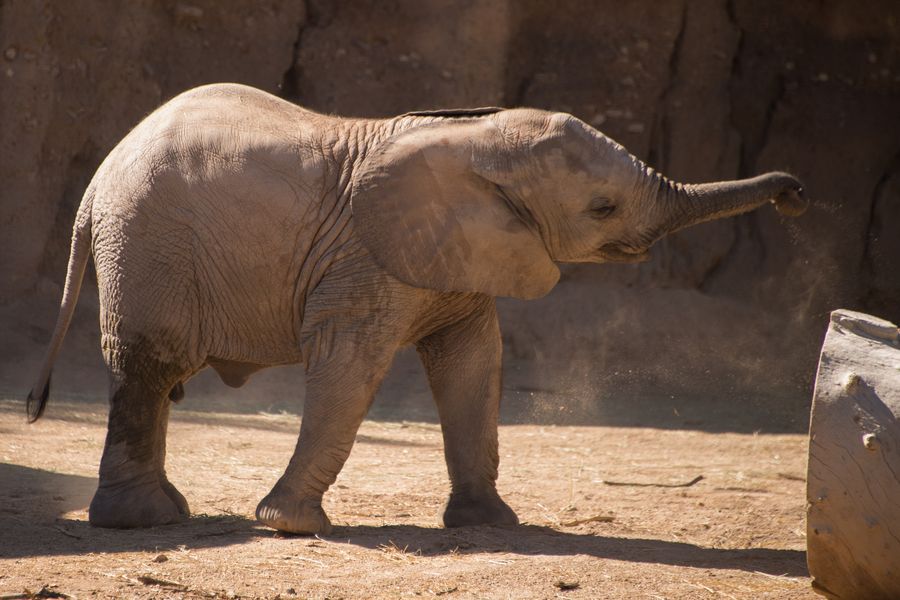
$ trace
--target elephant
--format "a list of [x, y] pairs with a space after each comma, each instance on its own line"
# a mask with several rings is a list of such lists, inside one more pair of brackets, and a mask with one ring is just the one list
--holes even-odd
[[809, 205], [800, 182], [788, 173], [772, 172], [747, 179], [698, 184], [678, 184], [645, 165], [619, 144], [570, 114], [525, 108], [422, 111], [385, 119], [344, 118], [315, 113], [259, 90], [238, 84], [213, 84], [182, 92], [142, 120], [104, 159], [86, 189], [75, 218], [65, 284], [56, 325], [26, 408], [31, 423], [44, 414], [51, 371], [74, 311], [87, 262], [93, 256], [98, 285], [101, 346], [110, 379], [108, 428], [88, 520], [94, 526], [120, 528], [148, 527], [180, 521], [189, 515], [188, 503], [165, 475], [166, 431], [171, 403], [183, 398], [183, 383], [208, 365], [230, 386], [242, 386], [252, 373], [269, 366], [302, 363], [306, 372], [306, 394], [298, 442], [283, 475], [257, 506], [256, 519], [277, 531], [326, 535], [332, 528], [321, 498], [340, 472], [376, 391], [399, 348], [416, 345], [438, 410], [451, 489], [441, 517], [445, 527], [518, 524], [517, 515], [496, 492], [502, 344], [494, 297], [537, 298], [549, 293], [561, 276], [557, 262], [632, 263], [647, 260], [649, 247], [664, 235], [698, 223], [745, 213], [771, 201], [783, 215], [798, 216]]

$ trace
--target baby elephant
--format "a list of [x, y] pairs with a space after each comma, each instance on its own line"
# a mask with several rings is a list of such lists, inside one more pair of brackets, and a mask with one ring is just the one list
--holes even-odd
[[98, 280], [103, 355], [112, 381], [108, 431], [99, 471], [99, 486], [90, 506], [90, 523], [104, 527], [145, 527], [175, 522], [189, 515], [188, 503], [165, 476], [165, 439], [170, 404], [183, 396], [183, 381], [210, 365], [228, 385], [241, 386], [253, 372], [268, 366], [302, 362], [307, 371], [307, 392], [298, 444], [284, 474], [258, 506], [256, 518], [274, 529], [297, 533], [328, 533], [332, 527], [320, 501], [346, 460], [378, 386], [400, 346], [415, 344], [424, 364], [440, 417], [452, 490], [443, 513], [444, 526], [517, 523], [516, 514], [497, 494], [498, 454], [497, 422], [501, 385], [501, 342], [494, 297], [538, 298], [551, 291], [560, 276], [555, 262], [638, 262], [646, 259], [649, 246], [666, 234], [700, 222], [741, 214], [771, 201], [782, 214], [797, 216], [807, 207], [799, 181], [778, 171], [743, 180], [682, 186], [653, 171], [611, 139], [567, 113], [495, 108], [410, 113], [385, 120], [346, 119], [314, 113], [247, 86], [220, 83], [185, 92], [149, 115], [110, 152], [87, 187], [75, 221], [65, 286], [56, 327], [41, 371], [28, 399], [29, 420], [40, 418], [47, 400], [51, 370], [74, 310], [87, 261], [92, 253]]

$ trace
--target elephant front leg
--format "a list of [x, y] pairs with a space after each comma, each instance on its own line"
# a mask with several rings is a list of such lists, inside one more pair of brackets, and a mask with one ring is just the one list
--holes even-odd
[[445, 456], [451, 482], [451, 492], [443, 514], [443, 522], [446, 527], [487, 524], [498, 525], [515, 525], [519, 521], [512, 509], [501, 499], [496, 490], [499, 459], [497, 430], [501, 389], [501, 339], [493, 298], [484, 297], [476, 310], [466, 318], [425, 338], [418, 343], [418, 350], [425, 366], [439, 413], [444, 441]]
[[328, 534], [331, 530], [331, 524], [321, 505], [323, 494], [335, 480], [349, 455], [359, 427], [370, 406], [377, 388], [389, 368], [394, 351], [376, 350], [366, 351], [366, 344], [353, 335], [338, 343], [329, 352], [330, 357], [319, 359], [307, 366], [307, 390], [300, 433], [295, 451], [285, 472], [270, 492], [259, 504], [256, 511], [257, 520], [279, 531], [302, 534]]

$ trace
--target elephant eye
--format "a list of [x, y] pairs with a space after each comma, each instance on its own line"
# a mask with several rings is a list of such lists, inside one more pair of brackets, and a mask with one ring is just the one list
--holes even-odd
[[607, 198], [596, 198], [592, 200], [588, 211], [591, 217], [597, 219], [604, 219], [611, 215], [615, 210], [615, 205]]

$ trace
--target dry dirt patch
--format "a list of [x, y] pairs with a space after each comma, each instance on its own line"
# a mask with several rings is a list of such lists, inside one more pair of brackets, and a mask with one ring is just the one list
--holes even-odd
[[438, 425], [401, 422], [365, 422], [344, 472], [326, 497], [325, 507], [337, 527], [328, 538], [285, 537], [260, 526], [251, 518], [256, 504], [280, 475], [295, 444], [300, 418], [294, 415], [214, 415], [180, 409], [174, 411], [169, 433], [168, 475], [190, 501], [194, 517], [184, 524], [138, 531], [99, 530], [87, 526], [85, 509], [92, 493], [105, 429], [105, 405], [93, 403], [53, 403], [43, 421], [27, 427], [21, 402], [9, 400], [0, 403], [0, 596], [45, 590], [79, 597], [268, 598], [471, 597], [520, 598], [813, 598], [805, 565], [803, 478], [806, 443], [804, 435], [749, 435], [625, 428], [518, 425], [501, 427], [501, 492], [525, 525], [515, 528], [440, 529], [436, 524], [448, 487]]

